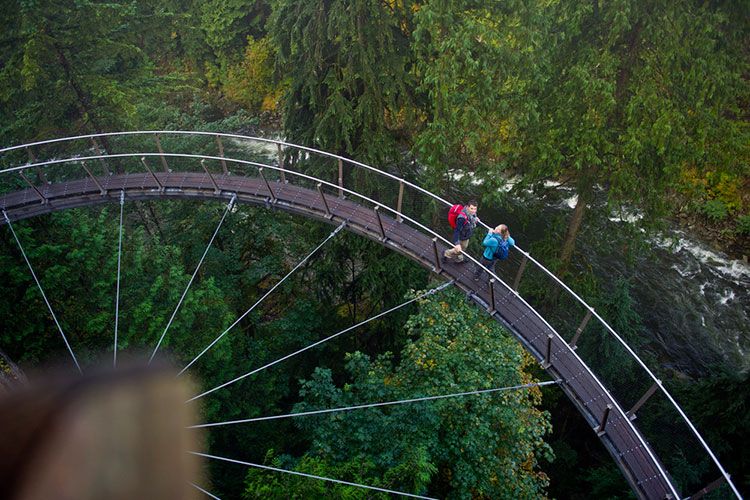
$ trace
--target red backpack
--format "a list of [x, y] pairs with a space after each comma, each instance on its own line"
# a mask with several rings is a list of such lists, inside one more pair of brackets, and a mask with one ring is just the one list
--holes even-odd
[[459, 215], [464, 209], [463, 205], [457, 204], [452, 205], [448, 212], [448, 222], [453, 230], [456, 228], [456, 220]]

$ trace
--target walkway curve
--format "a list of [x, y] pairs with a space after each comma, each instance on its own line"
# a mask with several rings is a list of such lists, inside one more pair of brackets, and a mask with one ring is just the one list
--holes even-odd
[[[277, 181], [228, 175], [211, 175], [207, 169], [202, 173], [188, 172], [145, 172], [67, 180], [7, 194], [0, 199], [0, 206], [14, 220], [62, 209], [119, 200], [119, 193], [124, 189], [128, 199], [145, 199], [169, 197], [226, 199], [236, 192], [240, 202], [266, 205], [325, 220], [350, 220], [349, 230], [374, 239], [440, 273], [457, 278], [459, 284], [479, 305], [488, 306], [491, 294], [485, 281], [478, 287], [471, 280], [468, 271], [447, 266], [444, 270], [435, 259], [435, 248], [441, 252], [447, 242], [428, 227], [400, 212], [356, 192], [318, 178], [272, 165], [221, 156], [165, 153], [161, 152], [94, 155], [32, 163], [4, 170], [0, 174], [74, 162], [133, 157], [161, 159], [166, 169], [165, 158], [189, 158], [248, 165], [278, 172], [293, 178], [317, 183], [328, 191], [360, 199], [393, 216], [378, 215], [373, 210], [339, 197]], [[664, 469], [621, 407], [562, 337], [514, 290], [496, 277], [494, 317], [505, 324], [553, 375], [564, 380], [564, 390], [593, 427], [599, 427], [605, 415], [609, 415], [600, 436], [639, 496], [662, 498], [667, 494], [678, 496]], [[277, 141], [257, 139], [290, 147], [295, 146]], [[210, 133], [210, 137], [239, 137]], [[383, 173], [403, 184], [405, 180]], [[437, 247], [430, 237], [442, 240]], [[5, 152], [25, 146], [0, 150]]]

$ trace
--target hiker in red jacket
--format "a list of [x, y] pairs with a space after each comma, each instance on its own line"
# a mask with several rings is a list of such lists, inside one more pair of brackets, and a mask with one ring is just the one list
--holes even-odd
[[476, 216], [478, 205], [477, 200], [469, 200], [455, 218], [455, 226], [451, 241], [454, 246], [444, 252], [443, 261], [454, 260], [458, 263], [464, 262], [464, 256], [462, 252], [465, 252], [472, 234], [480, 219]]

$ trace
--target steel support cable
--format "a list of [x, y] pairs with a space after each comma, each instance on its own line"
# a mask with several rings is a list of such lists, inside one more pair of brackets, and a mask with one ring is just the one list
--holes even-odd
[[332, 232], [314, 249], [305, 257], [286, 275], [279, 281], [265, 294], [259, 299], [244, 313], [238, 318], [222, 333], [213, 341], [197, 356], [178, 373], [178, 376], [185, 372], [191, 366], [222, 338], [235, 326], [261, 303], [277, 288], [292, 275], [320, 249], [331, 239], [341, 231], [346, 224], [346, 221], [340, 225]]
[[[631, 355], [656, 383], [691, 429], [731, 487], [737, 497], [741, 498], [729, 475], [725, 470], [713, 452], [679, 405], [660, 382], [656, 376], [601, 316], [564, 283], [529, 254], [520, 248], [516, 247], [522, 254], [528, 257], [531, 262], [549, 275], [562, 286], [591, 312], [619, 342], [623, 344]], [[130, 157], [134, 154], [114, 154], [112, 155], [100, 155], [71, 159], [53, 160], [0, 170], [0, 174], [10, 172], [23, 170], [34, 167], [76, 161], [113, 157]], [[386, 206], [372, 200], [360, 194], [319, 179], [314, 179], [325, 184], [357, 196], [365, 200], [369, 201], [401, 216], [440, 240], [449, 243], [446, 239], [420, 223]], [[257, 163], [244, 160], [202, 155], [194, 155], [175, 153], [165, 153], [164, 156], [169, 156], [195, 158], [214, 159], [265, 167], [281, 172], [282, 168]], [[388, 177], [392, 177], [403, 182], [408, 186], [413, 187], [445, 205], [451, 205], [448, 201], [409, 182], [355, 161], [341, 157], [341, 159], [358, 166], [362, 166]], [[283, 145], [331, 156], [337, 156], [302, 146], [276, 141], [229, 134], [222, 134], [222, 136], [248, 140], [246, 139], [258, 140], [262, 142], [277, 142]], [[520, 299], [522, 303], [531, 308], [527, 301], [495, 274], [487, 270], [489, 274], [494, 277]], [[653, 458], [663, 477], [669, 477], [648, 446], [645, 451]], [[549, 325], [548, 321], [534, 310], [537, 317], [550, 328], [555, 335], [564, 341], [557, 331]], [[604, 387], [588, 366], [584, 362], [585, 370], [591, 375], [607, 394], [610, 394]], [[298, 172], [286, 171], [287, 173], [307, 179], [314, 178]], [[625, 413], [617, 402], [610, 396], [618, 411], [624, 417]], [[161, 153], [140, 153], [136, 156], [159, 156]], [[45, 144], [53, 142], [58, 142], [66, 139], [58, 139], [33, 144]], [[480, 266], [479, 262], [469, 255], [465, 254], [469, 260]], [[0, 149], [0, 153], [21, 147], [22, 146]], [[574, 357], [583, 363], [576, 351], [571, 353]], [[129, 135], [146, 132], [126, 132], [118, 134]], [[670, 481], [668, 481], [674, 495], [678, 495]], [[625, 423], [635, 430], [631, 422], [627, 418]], [[189, 134], [189, 132], [170, 131], [176, 134]], [[68, 139], [84, 138], [90, 136], [82, 136]], [[483, 223], [479, 223], [485, 227], [490, 227]], [[118, 135], [113, 133], [101, 135]]]
[[242, 375], [193, 397], [185, 402], [191, 402], [254, 374], [319, 345], [370, 322], [402, 308], [420, 299], [438, 292], [450, 286], [455, 281], [449, 281], [437, 287], [427, 291], [394, 307], [389, 309], [318, 341], [294, 352]]
[[21, 252], [24, 259], [31, 273], [33, 278], [37, 285], [57, 327], [74, 362], [80, 374], [84, 373], [83, 372], [65, 334], [64, 333], [43, 289], [39, 280], [36, 275], [30, 262], [18, 237], [6, 212], [3, 209], [3, 215]]
[[209, 497], [214, 499], [217, 500], [221, 500], [220, 498], [212, 494], [194, 483], [190, 482], [188, 482], [190, 485], [199, 491], [203, 493]]
[[124, 191], [121, 191], [120, 200], [119, 228], [118, 251], [117, 275], [116, 290], [115, 318], [114, 333], [113, 362], [113, 367], [116, 367], [117, 360], [118, 340], [119, 310], [120, 287], [121, 273], [121, 261], [122, 245], [124, 201]]
[[487, 389], [432, 396], [365, 404], [352, 406], [292, 413], [280, 415], [244, 419], [194, 425], [187, 428], [202, 428], [231, 425], [254, 422], [288, 418], [346, 411], [411, 403], [444, 399], [465, 396], [486, 394], [516, 390], [559, 384], [562, 380], [554, 380], [520, 385]]
[[284, 473], [346, 485], [388, 493], [398, 495], [415, 498], [430, 500], [438, 500], [436, 498], [423, 496], [372, 486], [351, 482], [295, 471], [287, 470], [259, 464], [207, 454], [191, 451], [187, 452], [196, 456], [253, 467], [266, 470]]
[[148, 364], [151, 364], [163, 340], [186, 296], [195, 278], [201, 267], [203, 262], [217, 235], [227, 215], [233, 206], [236, 200], [236, 193], [229, 201], [223, 214], [198, 263], [170, 318], [149, 359]]

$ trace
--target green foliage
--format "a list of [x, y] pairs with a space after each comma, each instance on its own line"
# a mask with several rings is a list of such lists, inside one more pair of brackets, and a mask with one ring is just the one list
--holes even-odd
[[205, 37], [205, 41], [217, 55], [225, 54], [225, 55], [241, 53], [244, 43], [248, 36], [257, 36], [263, 34], [268, 14], [269, 6], [267, 2], [255, 0], [212, 0], [194, 3], [194, 7], [197, 11], [200, 27]]
[[[414, 14], [412, 44], [418, 81], [416, 88], [420, 95], [419, 108], [424, 124], [415, 137], [415, 148], [421, 161], [430, 166], [429, 177], [439, 183], [448, 168], [467, 171], [480, 164], [486, 167], [511, 155], [518, 154], [523, 142], [520, 129], [528, 122], [534, 103], [525, 94], [531, 81], [539, 76], [544, 48], [539, 46], [536, 30], [542, 30], [544, 7], [540, 2], [481, 2], [467, 0], [458, 2], [433, 1], [422, 3]], [[482, 180], [492, 178], [492, 170], [476, 169]]]
[[636, 498], [631, 490], [623, 490], [621, 487], [622, 483], [621, 473], [616, 467], [610, 466], [606, 467], [597, 467], [586, 471], [584, 479], [588, 485], [588, 494], [596, 498], [612, 500]]
[[[453, 498], [464, 498], [478, 495], [499, 498], [520, 498], [535, 497], [543, 493], [548, 478], [537, 469], [537, 456], [552, 453], [542, 439], [549, 430], [548, 416], [534, 407], [541, 401], [538, 389], [505, 392], [492, 396], [469, 396], [464, 398], [364, 410], [300, 419], [297, 423], [304, 432], [312, 437], [312, 456], [337, 464], [358, 464], [371, 460], [374, 467], [367, 484], [379, 477], [388, 478], [389, 488], [420, 493], [428, 492]], [[304, 380], [300, 393], [305, 401], [295, 406], [295, 411], [301, 411], [521, 384], [532, 380], [522, 367], [530, 361], [517, 344], [490, 320], [481, 317], [477, 310], [462, 302], [459, 295], [448, 293], [447, 297], [441, 296], [421, 301], [419, 311], [408, 320], [407, 328], [412, 338], [402, 350], [397, 362], [387, 352], [374, 360], [361, 353], [349, 354], [346, 365], [349, 381], [340, 387], [335, 384], [330, 370], [317, 368], [312, 379]]]
[[248, 38], [244, 59], [240, 63], [229, 68], [224, 89], [228, 98], [241, 104], [247, 109], [254, 111], [271, 111], [275, 110], [282, 91], [274, 85], [273, 70], [273, 49], [268, 38], [264, 38], [256, 41], [252, 38]]
[[284, 127], [290, 141], [353, 157], [374, 165], [398, 156], [393, 131], [397, 126], [394, 120], [408, 101], [409, 65], [408, 41], [401, 25], [402, 10], [408, 11], [408, 5], [394, 4], [393, 8], [378, 0], [353, 1], [349, 0], [321, 1], [278, 0], [273, 2], [273, 13], [269, 22], [269, 33], [278, 51], [280, 71], [289, 78], [289, 90], [285, 100]]
[[137, 122], [134, 103], [151, 93], [156, 83], [148, 57], [139, 46], [134, 30], [136, 2], [105, 3], [88, 1], [74, 2], [45, 0], [38, 2], [18, 2], [15, 7], [3, 13], [5, 26], [1, 56], [4, 63], [0, 75], [0, 96], [3, 126], [0, 137], [26, 140], [68, 133], [100, 131], [131, 127]]
[[702, 208], [703, 213], [710, 219], [714, 221], [721, 221], [726, 219], [728, 215], [728, 211], [727, 207], [723, 201], [717, 199], [713, 199], [715, 200], [710, 200], [705, 203]]
[[[94, 362], [101, 354], [112, 351], [117, 258], [117, 219], [107, 210], [98, 213], [76, 210], [54, 214], [46, 223], [40, 220], [32, 228], [18, 222], [17, 232], [74, 351], [84, 365]], [[189, 278], [182, 263], [180, 250], [148, 236], [143, 229], [126, 224], [124, 233], [120, 304], [119, 348], [125, 350], [129, 348], [153, 350]], [[10, 355], [21, 362], [33, 364], [67, 356], [63, 343], [24, 262], [19, 256], [14, 242], [3, 234], [5, 250], [0, 256], [3, 262], [2, 278], [9, 294], [14, 294], [14, 302], [4, 301], [0, 313], [6, 326], [0, 339]], [[172, 326], [163, 347], [189, 353], [193, 343], [208, 342], [207, 338], [231, 318], [222, 293], [211, 278], [194, 284]], [[20, 316], [12, 314], [12, 307], [37, 313]], [[231, 351], [218, 349], [218, 360]]]
[[737, 228], [736, 230], [738, 234], [747, 236], [750, 235], [750, 215], [742, 215], [737, 218]]
[[[245, 489], [242, 498], [249, 500], [254, 499], [297, 499], [320, 498], [362, 499], [388, 499], [389, 495], [356, 487], [280, 473], [270, 473], [255, 469], [249, 469], [245, 481]], [[331, 464], [323, 459], [306, 455], [297, 461], [287, 456], [275, 456], [273, 450], [269, 450], [264, 461], [265, 465], [323, 477], [332, 478], [362, 484], [369, 479], [374, 467], [371, 462], [364, 461], [356, 464], [352, 463], [340, 465]], [[368, 482], [368, 486], [383, 487], [383, 481]]]
[[[17, 0], [0, 10], [0, 140], [6, 145], [55, 136], [133, 128], [182, 129], [229, 132], [253, 130], [260, 123], [254, 112], [273, 109], [284, 88], [285, 138], [388, 168], [395, 166], [421, 184], [446, 194], [450, 185], [481, 181], [489, 202], [502, 201], [495, 191], [509, 174], [521, 174], [518, 191], [552, 178], [574, 185], [585, 203], [599, 187], [612, 207], [635, 206], [645, 211], [646, 221], [673, 208], [675, 194], [712, 221], [735, 223], [737, 235], [750, 236], [750, 217], [746, 213], [750, 134], [747, 122], [749, 21], [743, 2], [598, 2], [433, 0], [423, 2], [256, 0], [77, 2]], [[270, 455], [265, 462], [351, 480], [440, 494], [543, 495], [545, 479], [523, 457], [544, 455], [540, 436], [515, 429], [509, 422], [519, 413], [536, 433], [546, 425], [529, 400], [508, 395], [467, 402], [378, 411], [322, 421], [312, 447], [290, 421], [211, 432], [210, 445], [217, 453], [263, 460], [263, 451], [272, 448], [302, 456]], [[445, 312], [431, 300], [410, 321], [411, 342], [400, 328], [410, 311], [404, 310], [316, 353], [220, 392], [203, 403], [205, 419], [257, 416], [289, 410], [304, 379], [305, 407], [443, 392], [523, 379], [519, 354], [489, 325], [488, 331], [451, 312], [457, 298]], [[270, 361], [400, 301], [409, 287], [425, 287], [428, 275], [417, 266], [371, 242], [341, 234], [260, 309], [247, 317], [194, 368], [207, 388]], [[229, 217], [163, 345], [180, 364], [188, 361], [292, 267], [331, 228], [245, 207]], [[71, 341], [85, 364], [111, 349], [115, 266], [116, 210], [78, 211], [17, 223], [18, 232]], [[119, 347], [128, 352], [151, 348], [159, 337], [221, 212], [221, 205], [166, 204], [127, 206]], [[27, 368], [67, 353], [9, 233], [0, 230], [0, 278], [6, 298], [0, 305], [0, 345]], [[678, 390], [720, 451], [741, 472], [746, 460], [731, 443], [747, 441], [742, 429], [722, 422], [742, 422], [742, 397], [730, 398], [719, 385], [705, 381]], [[630, 343], [641, 344], [641, 326], [627, 281], [619, 282], [609, 291], [588, 272], [575, 285]], [[360, 490], [272, 474], [274, 489], [262, 485], [268, 473], [248, 474], [248, 495], [317, 496], [368, 496]], [[640, 393], [611, 363], [621, 352], [598, 330], [582, 336], [581, 349], [618, 391]], [[623, 495], [608, 469], [596, 469], [586, 478], [596, 496]], [[235, 493], [244, 473], [234, 466], [214, 469], [219, 489]], [[384, 200], [396, 194], [369, 176], [345, 174], [346, 185], [371, 187]], [[668, 464], [680, 481], [691, 484], [693, 458], [675, 453]], [[522, 292], [543, 298], [548, 283], [526, 271]], [[554, 255], [565, 223], [559, 220], [540, 253]], [[403, 444], [391, 449], [370, 436], [394, 433]], [[176, 138], [177, 146], [195, 152], [206, 148], [206, 143]], [[574, 306], [558, 296], [544, 306], [556, 312]], [[414, 212], [431, 217], [436, 207], [416, 204]], [[564, 258], [545, 259], [554, 269], [565, 269]], [[720, 379], [741, 396], [741, 381]], [[436, 435], [452, 425], [466, 434]], [[414, 163], [405, 169], [404, 150], [413, 152]], [[581, 318], [560, 318], [573, 331]], [[304, 166], [333, 172], [331, 163]], [[472, 173], [458, 182], [448, 175]], [[400, 355], [373, 358], [386, 350]], [[448, 327], [429, 323], [439, 316]]]

